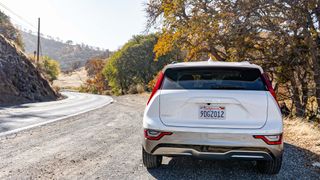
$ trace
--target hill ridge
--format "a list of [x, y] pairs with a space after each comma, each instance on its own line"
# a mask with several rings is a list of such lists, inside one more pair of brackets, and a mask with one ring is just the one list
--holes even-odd
[[[111, 52], [107, 49], [101, 49], [97, 47], [93, 47], [85, 44], [84, 43], [80, 44], [74, 44], [69, 40], [65, 42], [57, 40], [53, 38], [50, 39], [44, 36], [41, 36], [41, 43], [42, 55], [51, 57], [59, 62], [61, 67], [61, 71], [67, 71], [75, 69], [84, 66], [88, 60], [96, 56], [109, 57]], [[31, 32], [27, 32], [23, 30], [20, 30], [24, 45], [25, 52], [32, 55], [36, 49], [37, 41], [37, 36]]]

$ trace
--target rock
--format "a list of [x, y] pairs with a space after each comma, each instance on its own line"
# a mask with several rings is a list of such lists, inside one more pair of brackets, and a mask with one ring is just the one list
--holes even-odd
[[14, 105], [24, 103], [47, 101], [57, 100], [59, 94], [54, 91], [47, 80], [45, 79], [27, 57], [11, 42], [4, 37], [5, 36], [0, 35], [0, 106]]
[[320, 168], [320, 162], [314, 162], [312, 165], [315, 167]]

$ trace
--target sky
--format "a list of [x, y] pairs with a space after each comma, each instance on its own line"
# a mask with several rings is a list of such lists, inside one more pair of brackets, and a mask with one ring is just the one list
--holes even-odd
[[[78, 43], [84, 43], [89, 45], [111, 50], [116, 50], [129, 40], [134, 35], [143, 33], [145, 29], [146, 19], [146, 15], [144, 11], [146, 0], [0, 0], [0, 10], [10, 16], [13, 23], [19, 25], [23, 28], [30, 29], [36, 32], [37, 22], [37, 18], [41, 17], [41, 33], [54, 37], [58, 37], [64, 41], [69, 40]], [[3, 7], [3, 5], [7, 7], [10, 11]]]

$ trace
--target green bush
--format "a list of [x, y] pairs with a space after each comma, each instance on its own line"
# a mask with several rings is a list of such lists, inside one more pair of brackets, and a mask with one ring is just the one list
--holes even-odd
[[47, 79], [51, 82], [52, 82], [57, 79], [59, 74], [60, 74], [60, 67], [59, 63], [55, 60], [54, 60], [47, 56], [43, 56], [40, 62], [40, 68], [43, 73]]
[[108, 81], [113, 93], [118, 95], [121, 94], [141, 92], [145, 90], [149, 90], [147, 85], [154, 77], [166, 64], [170, 63], [179, 59], [179, 51], [170, 52], [166, 55], [162, 56], [155, 60], [155, 55], [153, 51], [155, 45], [158, 39], [156, 35], [152, 34], [153, 35], [141, 36], [143, 35], [135, 36], [124, 45], [121, 49], [114, 53], [108, 61], [103, 71], [105, 77]]

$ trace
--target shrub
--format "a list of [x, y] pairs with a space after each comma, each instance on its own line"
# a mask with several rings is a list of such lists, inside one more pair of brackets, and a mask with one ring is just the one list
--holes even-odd
[[80, 92], [87, 92], [97, 94], [106, 94], [109, 89], [108, 82], [102, 73], [103, 67], [105, 66], [106, 60], [102, 59], [94, 58], [87, 62], [85, 68], [87, 71], [89, 77], [90, 77], [83, 86], [80, 87]]
[[135, 36], [129, 41], [119, 50], [113, 54], [107, 63], [103, 71], [103, 75], [108, 79], [110, 85], [113, 93], [118, 94], [135, 93], [144, 91], [145, 89], [149, 89], [148, 84], [154, 77], [156, 73], [160, 71], [165, 65], [180, 58], [180, 51], [173, 51], [165, 55], [160, 57], [156, 60], [154, 59], [155, 55], [153, 51], [155, 45], [157, 41], [157, 36], [153, 34], [154, 35], [141, 36]]

